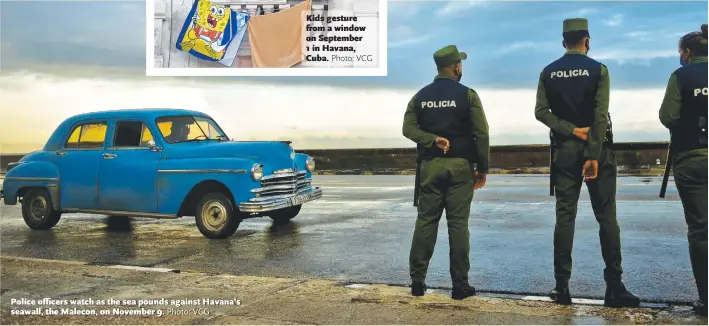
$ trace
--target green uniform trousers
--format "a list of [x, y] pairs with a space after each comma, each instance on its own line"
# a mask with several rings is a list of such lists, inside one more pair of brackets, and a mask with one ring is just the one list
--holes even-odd
[[468, 285], [468, 273], [470, 268], [469, 255], [470, 248], [468, 222], [473, 195], [474, 177], [468, 161], [460, 158], [434, 158], [422, 162], [421, 167], [420, 186], [418, 204], [418, 215], [415, 227], [410, 254], [410, 276], [413, 282], [424, 282], [430, 260], [434, 251], [438, 230], [439, 221], [445, 208], [448, 229], [450, 252], [450, 270], [452, 281], [454, 287], [462, 287]]
[[674, 178], [684, 210], [685, 219], [688, 227], [689, 254], [700, 299], [707, 303], [707, 258], [708, 254], [707, 247], [707, 185], [708, 179], [707, 174], [708, 164], [707, 148], [676, 153], [674, 163]]
[[[567, 281], [571, 277], [572, 264], [572, 251], [578, 202], [583, 181], [582, 171], [583, 165], [586, 160], [583, 155], [585, 144], [579, 140], [566, 140], [557, 145], [554, 150], [552, 166], [556, 200], [556, 223], [554, 233], [554, 271], [556, 280]], [[617, 169], [615, 153], [604, 145], [598, 160], [598, 174], [597, 178], [586, 183], [595, 217], [600, 227], [599, 233], [602, 256], [605, 262], [604, 277], [607, 281], [620, 281], [622, 273], [620, 231], [616, 217], [616, 183]]]

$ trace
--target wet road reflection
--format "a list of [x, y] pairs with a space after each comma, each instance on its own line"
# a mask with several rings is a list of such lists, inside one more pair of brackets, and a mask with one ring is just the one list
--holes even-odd
[[[325, 195], [321, 200], [307, 204], [293, 222], [275, 226], [268, 217], [246, 220], [231, 238], [220, 240], [208, 240], [198, 232], [193, 217], [174, 220], [133, 219], [130, 228], [100, 216], [67, 213], [52, 231], [33, 231], [24, 226], [18, 206], [0, 206], [1, 254], [31, 257], [197, 270], [208, 272], [290, 277], [316, 277], [357, 282], [408, 283], [408, 256], [416, 213], [412, 204], [413, 176], [315, 176], [315, 183], [323, 187]], [[471, 283], [480, 289], [545, 294], [553, 285], [552, 262], [552, 236], [554, 224], [554, 200], [548, 194], [547, 176], [514, 176], [494, 175], [489, 177], [487, 187], [476, 193], [470, 221], [471, 243]], [[686, 229], [678, 196], [672, 180], [665, 199], [657, 198], [661, 179], [657, 177], [623, 177], [618, 180], [618, 217], [622, 232], [624, 277], [629, 288], [646, 300], [692, 301], [696, 295], [687, 250]], [[603, 263], [600, 252], [597, 225], [584, 188], [579, 206], [573, 255], [574, 265], [571, 287], [573, 295], [601, 298], [605, 289], [602, 275]], [[446, 226], [443, 222], [439, 229], [438, 244], [432, 260], [427, 282], [431, 287], [451, 287], [448, 272], [448, 243]]]

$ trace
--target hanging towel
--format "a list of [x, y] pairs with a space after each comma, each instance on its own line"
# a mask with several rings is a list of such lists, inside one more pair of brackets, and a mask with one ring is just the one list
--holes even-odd
[[262, 68], [287, 68], [303, 61], [304, 21], [305, 15], [310, 13], [311, 7], [311, 0], [306, 0], [301, 3], [290, 8], [276, 13], [260, 16], [251, 17], [248, 22], [248, 31], [253, 67]]
[[223, 59], [227, 48], [238, 34], [239, 30], [244, 28], [250, 18], [247, 13], [233, 11], [228, 7], [205, 0], [196, 0], [187, 16], [186, 20], [178, 37], [176, 45], [177, 49], [187, 52], [201, 59], [219, 62]]
[[225, 53], [223, 57], [219, 62], [221, 64], [229, 67], [233, 66], [235, 61], [241, 44], [246, 34], [247, 26], [248, 25], [244, 25], [242, 29], [241, 27], [233, 39], [231, 44], [227, 48]]

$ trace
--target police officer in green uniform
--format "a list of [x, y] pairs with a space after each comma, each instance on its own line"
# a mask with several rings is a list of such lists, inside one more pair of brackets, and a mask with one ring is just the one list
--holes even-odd
[[609, 128], [609, 75], [606, 66], [588, 57], [587, 53], [590, 48], [590, 38], [587, 19], [574, 18], [563, 21], [563, 45], [566, 49], [566, 54], [544, 68], [539, 80], [535, 113], [537, 119], [551, 129], [553, 152], [551, 175], [556, 197], [556, 223], [554, 233], [554, 270], [556, 285], [549, 296], [558, 304], [571, 304], [571, 297], [568, 285], [572, 267], [572, 249], [578, 201], [582, 185], [586, 182], [593, 210], [600, 227], [600, 237], [602, 256], [605, 262], [604, 276], [607, 286], [604, 305], [614, 307], [633, 307], [639, 305], [639, 299], [627, 290], [622, 282], [620, 230], [616, 218], [616, 158], [607, 141], [613, 138]]
[[[403, 135], [417, 143], [421, 161], [418, 205], [418, 216], [415, 226], [410, 254], [410, 276], [412, 280], [411, 292], [415, 296], [422, 296], [426, 290], [425, 279], [428, 267], [436, 242], [439, 222], [445, 208], [450, 246], [450, 271], [453, 285], [452, 298], [459, 300], [475, 295], [475, 289], [468, 283], [469, 261], [469, 235], [468, 222], [474, 190], [484, 187], [488, 167], [489, 147], [488, 124], [479, 97], [475, 91], [459, 83], [462, 76], [462, 61], [467, 58], [466, 53], [458, 51], [457, 46], [449, 45], [435, 52], [433, 58], [438, 69], [438, 73], [433, 82], [416, 93], [408, 104], [403, 123]], [[472, 167], [477, 162], [476, 170]]]
[[680, 60], [682, 67], [673, 72], [670, 77], [659, 115], [660, 121], [671, 131], [671, 144], [673, 155], [674, 178], [684, 210], [685, 219], [688, 226], [688, 239], [691, 264], [700, 299], [694, 305], [695, 312], [707, 316], [707, 196], [707, 109], [708, 105], [707, 94], [707, 25], [703, 24], [700, 32], [692, 32], [681, 38], [679, 45]]

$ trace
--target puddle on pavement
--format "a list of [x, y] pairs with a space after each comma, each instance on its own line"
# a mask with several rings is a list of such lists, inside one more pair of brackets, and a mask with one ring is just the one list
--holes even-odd
[[345, 288], [357, 289], [364, 288], [368, 287], [370, 285], [362, 284], [348, 284], [350, 285], [346, 285]]

